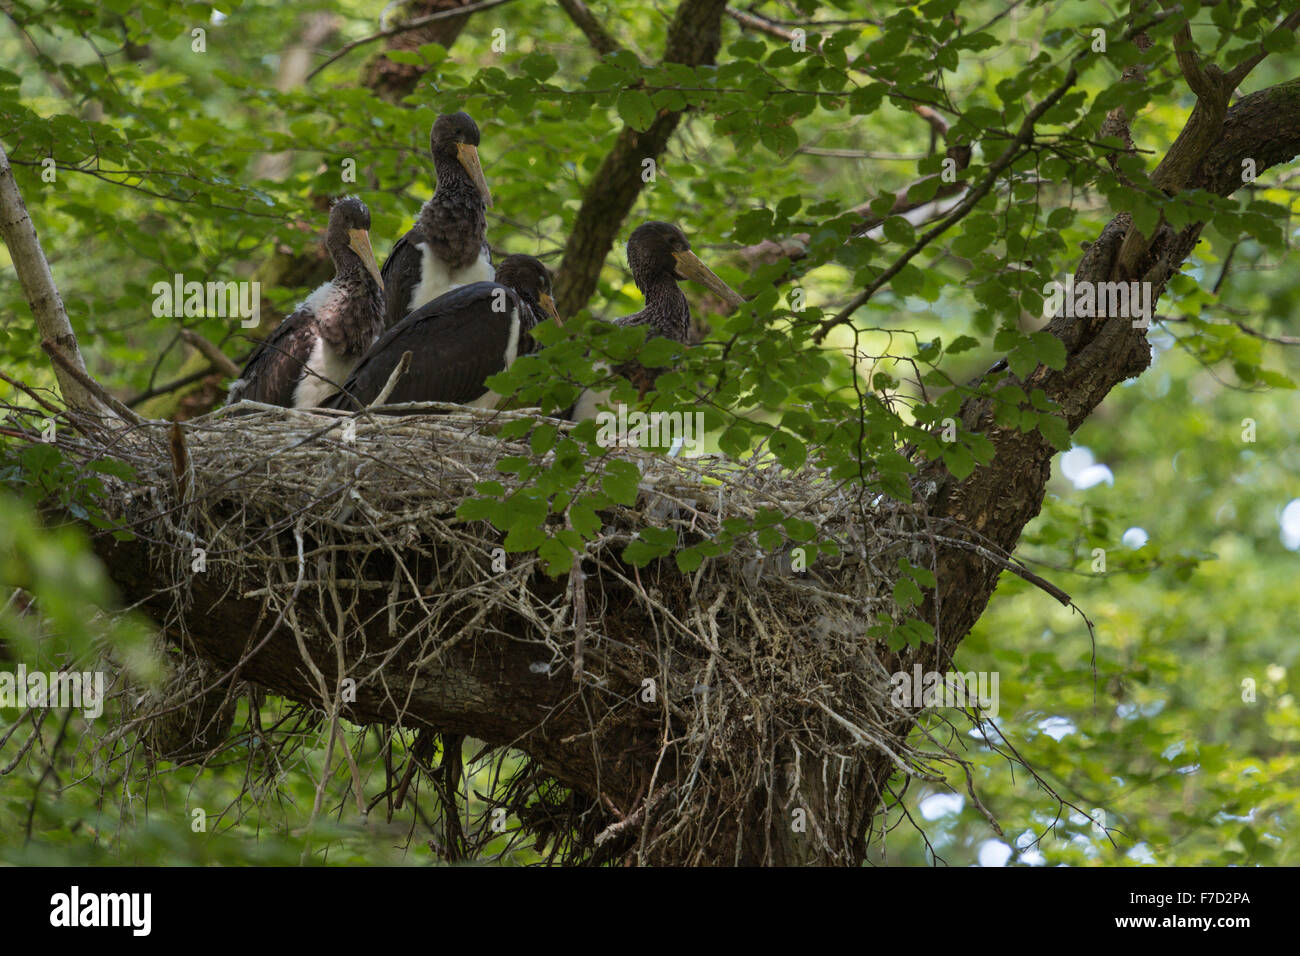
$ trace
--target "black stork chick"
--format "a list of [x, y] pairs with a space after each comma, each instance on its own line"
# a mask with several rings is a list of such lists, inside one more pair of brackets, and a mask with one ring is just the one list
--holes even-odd
[[435, 195], [424, 204], [414, 227], [396, 243], [381, 269], [387, 294], [386, 327], [391, 327], [424, 304], [457, 287], [480, 281], [493, 281], [494, 272], [486, 239], [486, 207], [493, 203], [478, 157], [479, 128], [464, 111], [440, 116], [432, 126], [431, 147], [436, 177]]
[[[689, 345], [691, 312], [686, 297], [677, 284], [681, 280], [693, 280], [703, 285], [736, 309], [746, 301], [707, 267], [692, 251], [685, 235], [677, 226], [666, 222], [648, 221], [637, 227], [629, 238], [627, 246], [628, 263], [635, 283], [646, 299], [642, 311], [615, 320], [619, 326], [648, 325], [647, 338], [658, 336]], [[611, 389], [585, 389], [575, 404], [570, 417], [575, 421], [595, 418], [601, 407], [608, 404]], [[628, 363], [614, 370], [640, 386], [642, 394], [652, 386], [655, 374], [635, 363]]]
[[325, 244], [336, 269], [334, 278], [318, 287], [259, 345], [228, 392], [227, 405], [246, 399], [285, 407], [316, 408], [343, 383], [383, 329], [384, 288], [369, 240], [370, 215], [367, 207], [358, 197], [343, 197], [331, 208]]
[[400, 377], [385, 403], [450, 402], [494, 409], [501, 398], [487, 388], [486, 379], [509, 368], [518, 356], [537, 350], [537, 344], [530, 333], [534, 327], [549, 317], [559, 321], [552, 295], [552, 275], [541, 261], [529, 255], [512, 255], [502, 260], [495, 282], [478, 282], [455, 289], [416, 310], [383, 334], [358, 365], [342, 392], [331, 399], [330, 407], [351, 411], [371, 404], [382, 391], [406, 351], [413, 353], [409, 370]]

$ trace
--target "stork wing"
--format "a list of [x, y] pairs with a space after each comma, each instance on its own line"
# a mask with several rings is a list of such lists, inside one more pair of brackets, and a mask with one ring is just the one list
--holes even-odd
[[412, 229], [397, 241], [381, 268], [385, 294], [385, 328], [392, 328], [409, 313], [410, 297], [421, 282], [423, 254], [417, 246], [424, 239], [419, 229]]
[[284, 319], [272, 333], [258, 345], [230, 392], [228, 405], [243, 399], [287, 407], [293, 406], [294, 391], [316, 344], [315, 313], [306, 309], [300, 309]]
[[[520, 324], [517, 345], [522, 347], [532, 315], [513, 291], [494, 283], [480, 282], [457, 288], [420, 308], [386, 332], [363, 358], [344, 387], [344, 393], [327, 404], [335, 408], [352, 409], [370, 404], [383, 388], [405, 351], [413, 352], [411, 365], [387, 399], [387, 405], [408, 402], [471, 402], [488, 392], [485, 379], [505, 369], [505, 355], [516, 317]], [[498, 296], [496, 289], [505, 291], [506, 311], [496, 312], [492, 307]]]

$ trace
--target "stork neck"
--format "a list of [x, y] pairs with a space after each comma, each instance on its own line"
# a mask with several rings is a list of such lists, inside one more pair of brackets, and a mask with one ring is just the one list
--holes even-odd
[[343, 354], [352, 357], [359, 357], [372, 343], [383, 327], [383, 297], [379, 285], [355, 253], [348, 249], [335, 257], [336, 271], [330, 294], [318, 309], [317, 316], [322, 336], [329, 344]]
[[483, 205], [483, 201], [472, 179], [458, 160], [453, 157], [434, 156], [434, 163], [436, 182], [435, 194], [431, 202], [463, 202], [468, 199], [478, 205]]
[[377, 296], [381, 290], [378, 283], [357, 254], [348, 247], [332, 257], [335, 265], [335, 286], [348, 290], [351, 294], [364, 294], [370, 296]]
[[688, 301], [672, 275], [664, 273], [652, 277], [641, 285], [646, 304], [643, 311], [657, 334], [679, 341], [685, 341], [689, 330], [690, 314]]
[[434, 196], [425, 203], [418, 220], [418, 228], [438, 259], [454, 270], [467, 268], [482, 256], [486, 229], [486, 204], [469, 175], [455, 158], [435, 159], [437, 184]]

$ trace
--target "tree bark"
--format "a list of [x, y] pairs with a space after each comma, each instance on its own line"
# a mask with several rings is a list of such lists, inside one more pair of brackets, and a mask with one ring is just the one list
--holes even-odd
[[107, 411], [96, 395], [76, 378], [76, 370], [86, 377], [86, 368], [76, 338], [41, 245], [14, 177], [6, 151], [0, 145], [0, 232], [7, 247], [24, 294], [30, 306], [41, 337], [60, 351], [72, 368], [68, 369], [56, 362], [54, 371], [63, 399], [69, 406], [100, 414]]
[[[575, 702], [573, 687], [533, 671], [527, 644], [508, 639], [529, 625], [509, 618], [492, 622], [504, 639], [450, 647], [442, 659], [419, 668], [388, 628], [384, 592], [361, 590], [345, 595], [371, 624], [346, 647], [345, 672], [374, 653], [393, 653], [380, 681], [362, 682], [348, 716], [359, 722], [402, 720], [446, 733], [462, 733], [525, 751], [548, 772], [596, 800], [607, 800], [623, 815], [635, 816], [659, 748], [657, 721], [630, 719], [599, 727], [593, 739], [586, 710]], [[996, 457], [959, 482], [936, 464], [924, 470], [917, 481], [936, 483], [928, 516], [952, 537], [1010, 551], [1041, 505], [1055, 449], [1039, 434], [998, 427], [991, 399], [974, 397], [962, 406], [963, 425], [989, 437]], [[286, 697], [323, 707], [319, 687], [303, 671], [302, 657], [291, 629], [269, 630], [262, 603], [199, 573], [193, 578], [184, 634], [202, 658]], [[1175, 158], [1187, 185], [1228, 195], [1241, 185], [1242, 160], [1253, 159], [1258, 172], [1300, 154], [1300, 79], [1246, 96], [1224, 114], [1215, 136], [1195, 138], [1198, 156]], [[1023, 380], [1007, 375], [1027, 391], [1040, 387], [1058, 404], [1071, 431], [1081, 425], [1115, 385], [1144, 371], [1151, 359], [1145, 331], [1118, 317], [1076, 320], [1057, 317], [1048, 327], [1066, 346], [1067, 364], [1060, 372], [1039, 366]], [[924, 613], [938, 624], [936, 644], [921, 653], [901, 655], [897, 664], [904, 670], [915, 660], [941, 669], [987, 606], [1001, 569], [966, 547], [942, 547], [937, 566], [938, 591], [927, 596]], [[1075, 280], [1151, 281], [1154, 301], [1198, 239], [1201, 223], [1176, 233], [1165, 226], [1115, 272], [1131, 223], [1121, 214], [1106, 226], [1078, 265]], [[6, 160], [0, 152], [0, 220], [44, 337], [59, 338], [68, 356], [77, 356], [76, 342], [16, 191]], [[150, 543], [140, 538], [121, 543], [100, 535], [95, 546], [124, 595], [171, 625], [172, 595], [159, 592]], [[855, 766], [848, 778], [858, 804], [852, 824], [860, 861], [866, 847], [862, 837], [893, 769], [885, 755], [874, 755]], [[714, 31], [679, 48], [708, 59], [716, 53], [722, 3], [683, 3], [670, 34], [670, 44], [708, 11]], [[759, 841], [771, 837], [779, 862], [827, 862], [779, 827], [758, 819], [746, 828]], [[631, 202], [640, 186], [612, 176], [597, 176], [583, 211]], [[328, 683], [339, 676], [332, 636], [307, 626], [298, 633]], [[575, 248], [571, 295], [578, 296], [586, 273], [577, 264], [597, 255], [590, 223]], [[734, 858], [736, 825], [723, 821], [709, 856], [718, 863]], [[611, 158], [636, 156], [644, 135], [624, 130]], [[417, 560], [420, 580], [437, 580], [441, 557], [436, 553]], [[667, 139], [677, 117], [660, 117], [650, 131]], [[542, 594], [564, 586], [539, 576], [528, 584]], [[757, 845], [743, 848], [741, 862], [762, 858]], [[668, 784], [679, 768], [667, 767], [659, 782]], [[374, 578], [383, 580], [385, 568], [375, 567]]]
[[[397, 102], [410, 95], [427, 69], [425, 65], [396, 63], [381, 52], [369, 61], [364, 70], [363, 83], [384, 99]], [[425, 44], [438, 43], [449, 50], [470, 19], [468, 15], [441, 20], [390, 37], [386, 44], [387, 50], [412, 51]], [[400, 22], [408, 22], [436, 13], [467, 5], [470, 0], [412, 0], [402, 6], [396, 20]]]
[[[595, 290], [601, 268], [623, 226], [624, 221], [643, 188], [642, 164], [645, 159], [658, 161], [680, 121], [682, 112], [663, 111], [644, 133], [625, 126], [586, 189], [554, 283], [556, 303], [561, 315], [573, 315], [584, 307]], [[725, 0], [682, 0], [667, 33], [664, 61], [693, 66], [712, 64], [721, 45], [721, 28]]]

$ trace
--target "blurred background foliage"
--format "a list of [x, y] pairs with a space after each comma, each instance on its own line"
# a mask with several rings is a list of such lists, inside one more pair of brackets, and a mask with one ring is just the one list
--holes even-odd
[[[917, 101], [948, 104], [976, 144], [973, 176], [997, 155], [1027, 106], [1058, 83], [1063, 62], [1103, 26], [1114, 51], [1097, 59], [1014, 174], [954, 230], [829, 340], [840, 360], [756, 404], [755, 420], [775, 421], [798, 388], [877, 388], [897, 418], [884, 439], [907, 437], [910, 424], [941, 419], [943, 383], [965, 381], [1008, 353], [1048, 362], [1051, 349], [1038, 340], [1043, 282], [1072, 271], [1081, 249], [1118, 208], [1148, 211], [1161, 201], [1120, 189], [1096, 142], [1104, 113], [1123, 99], [1147, 169], [1179, 132], [1193, 102], [1158, 31], [1145, 88], [1115, 93], [1125, 62], [1121, 19], [1103, 2], [763, 2], [752, 9], [787, 31], [802, 26], [816, 55], [795, 57], [781, 39], [726, 19], [718, 68], [658, 67], [673, 4], [593, 1], [589, 6], [625, 50], [601, 58], [557, 5], [520, 0], [474, 15], [452, 45], [390, 54], [427, 70], [411, 97], [394, 103], [360, 81], [380, 43], [360, 47], [305, 81], [283, 83], [285, 59], [313, 16], [331, 18], [311, 60], [375, 32], [378, 4], [336, 3], [7, 2], [0, 13], [0, 132], [92, 373], [119, 397], [161, 417], [187, 412], [176, 392], [150, 393], [207, 371], [178, 336], [184, 324], [241, 359], [251, 345], [226, 317], [154, 318], [151, 286], [176, 274], [218, 280], [259, 277], [270, 317], [286, 313], [329, 270], [318, 246], [329, 197], [356, 191], [369, 203], [380, 258], [432, 192], [427, 130], [437, 112], [467, 108], [483, 130], [482, 159], [495, 197], [488, 233], [497, 253], [532, 252], [556, 266], [588, 184], [624, 122], [643, 129], [659, 109], [692, 106], [629, 218], [675, 220], [718, 272], [788, 320], [787, 286], [770, 296], [777, 269], [742, 255], [745, 246], [805, 233], [809, 252], [792, 272], [816, 317], [834, 312], [915, 239], [918, 231], [895, 216], [879, 235], [845, 244], [858, 204], [884, 200], [937, 167], [945, 146], [911, 110]], [[897, 864], [1296, 864], [1300, 715], [1294, 695], [1300, 532], [1300, 401], [1295, 392], [1300, 287], [1293, 278], [1299, 167], [1290, 164], [1216, 207], [1213, 225], [1159, 307], [1153, 368], [1113, 393], [1059, 458], [1043, 513], [1028, 529], [1017, 555], [1068, 591], [1096, 627], [1009, 575], [955, 659], [959, 670], [999, 672], [1001, 701], [991, 746], [960, 713], [938, 712], [925, 730], [967, 747], [980, 800], [1004, 831], [997, 835], [955, 775], [948, 790], [912, 785], [888, 816], [889, 833], [871, 858]], [[326, 757], [328, 721], [278, 700], [259, 701], [258, 726], [284, 725], [298, 740], [284, 765], [270, 766], [242, 699], [227, 746], [207, 767], [140, 764], [85, 743], [80, 715], [48, 713], [35, 734], [21, 711], [0, 708], [0, 861], [55, 863], [427, 863], [432, 857], [418, 809], [382, 823], [358, 820], [346, 764], [333, 755], [322, 818], [305, 834]], [[94, 525], [94, 475], [69, 474], [55, 455], [0, 439], [0, 659], [48, 668], [107, 655], [145, 684], [159, 678], [142, 618], [105, 615], [113, 590], [79, 530], [47, 524], [50, 508]], [[5, 251], [0, 248], [0, 368], [38, 389], [54, 383]], [[1283, 3], [1188, 3], [1200, 48], [1227, 64], [1261, 39]], [[616, 248], [589, 307], [598, 318], [627, 313], [641, 302]], [[1289, 80], [1295, 45], [1279, 43], [1241, 92]], [[350, 729], [358, 763], [382, 762], [379, 734]], [[789, 367], [806, 341], [791, 334], [769, 361]], [[922, 397], [912, 362], [942, 373]], [[490, 790], [494, 771], [477, 766], [471, 789]], [[506, 862], [537, 860], [532, 849], [513, 848]], [[1005, 758], [1009, 743], [1040, 779]], [[857, 345], [856, 377], [843, 356]], [[746, 331], [731, 319], [715, 335]], [[0, 399], [23, 398], [0, 382]]]

